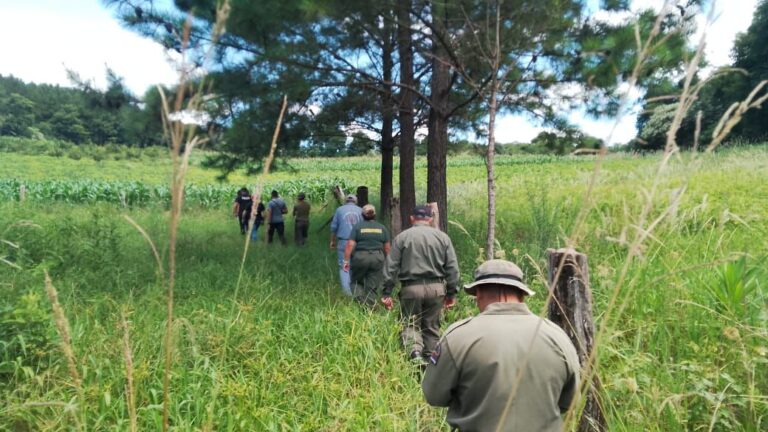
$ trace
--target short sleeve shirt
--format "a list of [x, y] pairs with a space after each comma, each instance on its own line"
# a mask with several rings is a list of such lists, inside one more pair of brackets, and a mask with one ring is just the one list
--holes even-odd
[[280, 198], [273, 198], [268, 204], [271, 211], [271, 218], [270, 223], [280, 223], [284, 222], [283, 211], [287, 212], [287, 207], [284, 201]]
[[265, 209], [265, 207], [263, 203], [259, 202], [257, 206], [256, 213], [256, 221], [261, 222], [264, 220], [263, 212]]
[[303, 200], [299, 200], [294, 206], [294, 216], [297, 221], [308, 221], [309, 219], [310, 208], [310, 204]]
[[251, 211], [253, 203], [252, 197], [248, 196], [238, 196], [235, 200], [235, 201], [239, 206], [239, 210], [242, 211]]
[[381, 250], [384, 244], [390, 240], [389, 231], [381, 224], [374, 221], [363, 221], [358, 223], [354, 226], [350, 235], [350, 239], [356, 242], [355, 250]]

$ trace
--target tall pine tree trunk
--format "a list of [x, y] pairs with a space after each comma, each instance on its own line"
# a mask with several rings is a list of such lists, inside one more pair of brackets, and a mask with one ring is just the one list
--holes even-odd
[[495, 43], [492, 48], [493, 52], [490, 61], [492, 75], [489, 92], [488, 144], [486, 157], [487, 175], [488, 201], [488, 224], [486, 244], [486, 257], [488, 260], [496, 258], [494, 252], [495, 245], [496, 211], [495, 178], [494, 164], [495, 160], [495, 122], [498, 106], [497, 95], [499, 91], [499, 73], [501, 61], [500, 30], [500, 4], [496, 1], [495, 32]]
[[410, 226], [409, 216], [415, 204], [414, 166], [415, 148], [415, 137], [413, 93], [410, 89], [415, 87], [411, 22], [410, 12], [412, 7], [412, 0], [397, 0], [398, 27], [397, 34], [400, 63], [400, 80], [401, 84], [399, 113], [400, 139], [399, 154], [400, 158], [399, 181], [402, 228], [405, 229]]
[[391, 21], [385, 17], [384, 21], [386, 28], [382, 54], [383, 77], [384, 83], [384, 92], [382, 96], [381, 160], [380, 199], [380, 219], [387, 222], [391, 219], [390, 204], [393, 193], [393, 159], [394, 147], [393, 124], [394, 120], [392, 87], [391, 84], [394, 66], [393, 55], [393, 47], [391, 33]]
[[432, 73], [430, 85], [430, 100], [431, 104], [428, 123], [427, 159], [428, 163], [427, 186], [427, 202], [437, 202], [440, 217], [439, 221], [441, 230], [446, 231], [448, 219], [447, 196], [447, 167], [448, 125], [449, 97], [451, 84], [448, 55], [444, 46], [440, 39], [447, 40], [445, 36], [445, 24], [447, 20], [445, 5], [440, 2], [433, 2], [432, 7], [432, 21], [433, 25], [432, 44]]

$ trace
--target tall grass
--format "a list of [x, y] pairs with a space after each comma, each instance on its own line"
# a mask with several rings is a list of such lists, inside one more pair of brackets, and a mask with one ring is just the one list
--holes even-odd
[[[179, 223], [173, 340], [175, 345], [169, 415], [174, 429], [249, 430], [391, 430], [430, 431], [445, 428], [442, 411], [426, 406], [417, 381], [399, 349], [397, 317], [358, 309], [338, 292], [335, 257], [326, 248], [326, 233], [311, 229], [309, 245], [303, 249], [270, 247], [262, 242], [251, 244], [239, 293], [233, 302], [244, 242], [227, 208], [189, 212]], [[728, 314], [707, 288], [722, 281], [717, 270], [745, 253], [747, 269], [761, 266], [760, 259], [768, 254], [767, 206], [761, 204], [768, 191], [760, 167], [768, 163], [768, 151], [764, 147], [716, 154], [702, 159], [696, 167], [676, 159], [660, 182], [659, 202], [670, 202], [668, 194], [687, 180], [690, 184], [673, 217], [658, 226], [655, 235], [629, 267], [621, 296], [632, 296], [614, 329], [602, 343], [598, 373], [604, 386], [604, 402], [611, 431], [708, 429], [714, 420], [714, 430], [764, 430], [768, 406], [763, 394], [768, 383], [765, 285], [758, 285], [745, 296], [746, 315]], [[137, 430], [162, 429], [163, 335], [166, 299], [157, 276], [157, 259], [145, 240], [122, 216], [127, 213], [154, 240], [161, 259], [168, 256], [167, 215], [148, 209], [122, 209], [104, 204], [80, 205], [28, 203], [0, 203], [2, 238], [18, 246], [0, 253], [22, 270], [0, 263], [0, 330], [9, 329], [29, 341], [29, 352], [0, 358], [0, 429], [61, 430], [75, 426], [71, 413], [82, 407], [82, 423], [87, 430], [131, 429], [123, 331], [118, 325], [122, 311], [129, 313]], [[522, 265], [535, 291], [546, 292], [546, 279], [536, 276], [546, 264], [540, 242], [531, 236], [543, 223], [556, 224], [565, 233], [580, 202], [571, 198], [583, 190], [591, 167], [576, 162], [563, 170], [511, 167], [498, 173], [505, 180], [499, 200], [499, 240], [508, 257]], [[635, 221], [643, 203], [641, 189], [653, 183], [656, 166], [628, 158], [609, 162], [595, 185], [595, 210], [585, 219], [585, 237], [579, 248], [589, 255], [597, 323], [601, 325], [629, 246], [620, 233]], [[482, 213], [475, 210], [484, 185], [459, 170], [451, 195], [452, 218], [466, 230], [450, 225], [464, 280], [474, 269], [483, 232]], [[48, 268], [68, 317], [85, 399], [72, 402], [74, 388], [49, 315], [38, 315], [28, 293], [40, 293], [40, 268]], [[549, 184], [546, 205], [532, 200], [513, 185]], [[458, 308], [446, 314], [447, 324], [476, 313], [471, 299], [460, 295]], [[312, 226], [319, 227], [332, 213], [329, 209], [313, 212]], [[544, 296], [531, 298], [532, 311], [544, 310]], [[213, 412], [209, 415], [215, 386], [219, 387]], [[2, 307], [16, 309], [14, 317]]]

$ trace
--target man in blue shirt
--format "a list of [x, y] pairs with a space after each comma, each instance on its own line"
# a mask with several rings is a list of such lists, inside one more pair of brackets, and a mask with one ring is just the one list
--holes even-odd
[[268, 243], [272, 243], [275, 230], [277, 232], [280, 240], [283, 245], [287, 245], [284, 233], [284, 219], [283, 215], [288, 212], [286, 204], [279, 196], [277, 191], [273, 190], [271, 193], [271, 199], [268, 204], [267, 213], [267, 223], [269, 224], [268, 233]]
[[361, 208], [357, 206], [357, 197], [353, 194], [346, 196], [346, 203], [337, 209], [331, 223], [331, 232], [330, 249], [337, 249], [337, 255], [341, 285], [344, 294], [351, 297], [352, 295], [349, 273], [343, 270], [344, 253], [346, 245], [355, 224], [362, 221], [362, 212]]

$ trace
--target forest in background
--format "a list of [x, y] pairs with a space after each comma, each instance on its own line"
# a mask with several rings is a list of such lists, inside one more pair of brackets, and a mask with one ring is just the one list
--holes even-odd
[[[329, 47], [321, 44], [338, 43], [339, 55], [362, 58], [361, 50], [380, 57], [391, 51], [390, 96], [397, 98], [398, 58], [394, 26], [378, 29], [390, 31], [388, 41], [362, 21], [354, 24], [359, 32], [345, 39], [322, 26], [337, 19], [344, 2], [319, 2], [315, 11], [289, 1], [271, 20], [286, 18], [279, 14], [300, 11], [298, 31], [315, 33], [301, 46], [277, 36], [284, 49], [261, 53], [255, 34], [242, 34], [236, 22], [221, 47], [221, 71], [211, 75], [212, 102], [206, 106], [208, 122], [200, 127], [216, 132], [211, 147], [247, 158], [260, 153], [254, 149], [265, 147], [258, 135], [264, 135], [275, 114], [266, 110], [276, 91], [292, 94], [294, 109], [289, 114], [280, 151], [286, 156], [353, 156], [381, 152], [382, 117], [387, 111], [380, 94], [386, 79], [373, 61], [345, 73], [336, 65], [322, 77], [316, 75], [337, 59], [325, 59]], [[118, 145], [145, 147], [165, 144], [161, 120], [159, 87], [148, 88], [143, 95], [134, 95], [126, 88], [121, 77], [106, 67], [107, 88], [101, 89], [69, 70], [72, 87], [27, 83], [13, 76], [0, 77], [0, 136], [66, 141], [73, 144]], [[702, 112], [701, 136], [709, 136], [731, 104], [745, 99], [760, 81], [768, 77], [768, 2], [759, 3], [749, 30], [736, 38], [730, 67], [698, 74], [693, 83], [703, 85], [699, 96], [683, 121], [676, 140], [681, 147], [692, 147], [697, 114]], [[662, 149], [666, 131], [673, 118], [677, 97], [685, 85], [677, 65], [687, 52], [678, 46], [666, 49], [660, 57], [672, 58], [643, 83], [646, 90], [638, 125], [638, 138], [619, 148], [634, 150]], [[540, 153], [567, 154], [578, 148], [600, 148], [602, 141], [559, 119], [545, 116], [541, 119], [551, 127], [527, 143], [500, 144], [499, 153]], [[127, 8], [125, 2], [108, 2], [114, 4], [128, 27], [170, 45], [169, 38], [181, 24], [179, 11], [200, 12], [202, 6], [181, 1], [177, 11], [152, 16], [138, 6]], [[482, 132], [477, 123], [484, 114], [481, 101], [474, 101], [452, 115], [448, 154], [477, 151], [483, 144], [466, 139], [467, 132]], [[414, 35], [416, 86], [424, 92], [417, 95], [415, 126], [426, 126], [433, 103], [428, 95], [432, 70], [430, 47], [423, 35]], [[603, 62], [614, 68], [621, 65], [612, 56], [619, 54], [621, 42], [623, 29], [616, 29], [604, 46], [591, 46], [593, 58], [587, 58], [585, 47], [574, 46], [574, 53], [586, 63]], [[758, 110], [748, 113], [730, 135], [731, 140], [758, 142], [766, 138], [768, 127], [764, 114]], [[256, 14], [254, 23], [270, 24], [275, 32], [296, 23], [271, 22], [262, 14]], [[473, 98], [462, 93], [468, 77], [452, 77], [455, 97]], [[369, 17], [357, 18], [385, 20], [393, 5], [384, 4]], [[427, 154], [428, 138], [416, 136], [415, 154]], [[393, 152], [397, 154], [399, 146], [398, 118], [394, 115]], [[313, 64], [295, 64], [291, 70], [284, 68], [307, 54], [315, 56]], [[573, 71], [568, 79], [582, 84], [591, 77]], [[244, 59], [234, 65], [226, 61], [234, 49]], [[411, 14], [428, 20], [417, 1]], [[375, 81], [367, 84], [352, 82], [360, 77]], [[338, 82], [320, 82], [334, 74]], [[161, 89], [171, 98], [175, 88]], [[240, 78], [242, 86], [233, 86], [233, 79]], [[689, 1], [687, 6], [692, 10], [699, 2]], [[536, 91], [543, 92], [547, 86], [542, 82]], [[652, 17], [639, 18], [640, 25]], [[534, 76], [544, 82], [548, 77]], [[451, 59], [459, 63], [468, 59]], [[585, 98], [583, 105], [593, 104]]]

